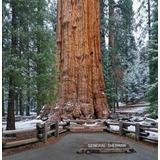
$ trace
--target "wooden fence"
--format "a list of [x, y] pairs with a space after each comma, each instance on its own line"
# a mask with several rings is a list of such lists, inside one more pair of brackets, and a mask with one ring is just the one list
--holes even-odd
[[[102, 129], [104, 131], [113, 132], [118, 134], [121, 136], [127, 135], [127, 133], [134, 133], [135, 135], [135, 140], [139, 141], [140, 140], [145, 140], [154, 143], [158, 143], [158, 141], [147, 137], [149, 134], [150, 133], [144, 131], [147, 131], [158, 132], [158, 130], [157, 128], [153, 128], [153, 126], [143, 125], [137, 124], [139, 123], [135, 123], [121, 122], [123, 121], [118, 122], [114, 122], [102, 120], [70, 120], [62, 123], [60, 123], [57, 121], [56, 121], [49, 123], [42, 123], [44, 124], [39, 123], [37, 124], [35, 129], [15, 130], [4, 131], [2, 132], [3, 136], [12, 135], [14, 135], [20, 133], [32, 132], [36, 132], [36, 137], [34, 138], [17, 141], [12, 142], [8, 142], [6, 143], [2, 141], [2, 148], [7, 148], [14, 147], [18, 146], [32, 143], [39, 142], [47, 143], [47, 140], [49, 136], [52, 136], [59, 137], [59, 134], [64, 133], [73, 129], [75, 130], [84, 129], [86, 128], [86, 126], [77, 126], [79, 127], [74, 126], [70, 126], [70, 123], [73, 122], [77, 123], [97, 122], [102, 122], [104, 126], [100, 126], [96, 128], [98, 129]], [[128, 126], [133, 126], [135, 127], [135, 131], [132, 131], [128, 129]], [[110, 127], [111, 125], [114, 126], [112, 125], [119, 127], [119, 129], [117, 130], [115, 130]], [[88, 126], [87, 125], [87, 129], [92, 129], [96, 127], [94, 126]], [[61, 128], [61, 129], [58, 128], [62, 127]]]
[[47, 143], [47, 139], [49, 135], [59, 137], [59, 133], [60, 134], [64, 132], [68, 130], [67, 129], [63, 129], [60, 133], [59, 130], [59, 126], [64, 126], [69, 124], [67, 123], [60, 123], [60, 125], [58, 121], [54, 121], [56, 122], [48, 123], [42, 123], [44, 124], [39, 123], [37, 124], [35, 129], [30, 129], [18, 130], [14, 130], [4, 131], [2, 132], [3, 136], [12, 135], [14, 135], [20, 133], [32, 132], [36, 132], [36, 137], [34, 138], [17, 141], [5, 143], [2, 139], [2, 148], [7, 148], [23, 145], [32, 143], [37, 142], [42, 142]]
[[[107, 121], [103, 123], [107, 126], [107, 131], [116, 133], [120, 135], [121, 136], [127, 136], [128, 132], [129, 134], [133, 134], [135, 135], [134, 139], [137, 141], [144, 140], [142, 141], [147, 141], [153, 143], [158, 143], [158, 140], [149, 138], [148, 135], [149, 137], [149, 132], [144, 132], [147, 131], [151, 131], [157, 133], [158, 133], [158, 129], [151, 125], [142, 125], [138, 123], [133, 123], [125, 122], [121, 121], [116, 123], [111, 122], [107, 122]], [[112, 125], [117, 126], [119, 127], [118, 131], [113, 130], [110, 126]], [[130, 126], [134, 126], [135, 130], [129, 130], [128, 127]]]

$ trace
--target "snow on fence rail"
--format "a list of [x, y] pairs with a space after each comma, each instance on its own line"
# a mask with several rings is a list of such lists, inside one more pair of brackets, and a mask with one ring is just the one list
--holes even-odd
[[124, 108], [137, 107], [143, 107], [150, 106], [150, 104], [136, 104], [134, 105], [127, 105], [119, 106], [120, 108]]
[[[153, 139], [149, 137], [148, 138], [149, 132], [149, 131], [158, 133], [158, 129], [157, 128], [153, 128], [153, 126], [146, 125], [142, 125], [137, 123], [131, 123], [120, 121], [121, 122], [117, 121], [118, 122], [103, 120], [71, 120], [67, 121], [60, 123], [57, 121], [52, 122], [48, 123], [37, 123], [36, 128], [32, 129], [15, 130], [3, 131], [2, 133], [4, 138], [5, 135], [14, 135], [20, 133], [32, 132], [36, 132], [36, 137], [34, 138], [23, 140], [11, 142], [4, 143], [6, 142], [2, 141], [2, 148], [7, 148], [14, 147], [18, 146], [32, 143], [39, 142], [47, 143], [48, 136], [52, 136], [59, 137], [59, 134], [69, 131], [73, 129], [76, 130], [83, 129], [87, 128], [88, 129], [92, 129], [96, 127], [94, 126], [81, 126], [83, 127], [70, 126], [71, 124], [69, 123], [74, 122], [74, 123], [89, 122], [103, 122], [103, 126], [98, 126], [97, 129], [101, 129], [104, 131], [113, 132], [118, 134], [121, 136], [126, 136], [127, 133], [134, 133], [135, 135], [135, 140], [138, 141], [143, 140], [154, 143], [158, 143], [158, 139]], [[131, 126], [135, 127], [133, 128], [135, 129], [130, 129]], [[60, 129], [61, 126], [61, 131]], [[116, 130], [115, 128], [116, 126]]]

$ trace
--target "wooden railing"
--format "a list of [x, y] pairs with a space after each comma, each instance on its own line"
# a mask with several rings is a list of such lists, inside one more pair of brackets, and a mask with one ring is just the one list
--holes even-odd
[[[158, 130], [157, 128], [153, 128], [153, 126], [145, 125], [141, 125], [137, 123], [133, 123], [123, 122], [122, 121], [118, 122], [113, 122], [105, 120], [71, 120], [60, 123], [57, 121], [56, 121], [49, 123], [42, 123], [44, 124], [39, 123], [37, 124], [35, 129], [14, 130], [4, 131], [2, 132], [3, 136], [14, 135], [20, 133], [32, 132], [36, 132], [36, 136], [37, 137], [28, 139], [17, 141], [4, 143], [2, 139], [2, 148], [7, 148], [14, 147], [18, 146], [32, 143], [39, 142], [47, 143], [49, 135], [50, 136], [60, 137], [59, 136], [59, 134], [67, 132], [67, 131], [83, 129], [100, 129], [104, 131], [117, 133], [118, 134], [121, 136], [126, 136], [128, 132], [129, 133], [134, 133], [135, 135], [134, 139], [138, 141], [141, 140], [145, 140], [151, 142], [158, 143], [158, 141], [147, 137], [149, 134], [150, 133], [144, 131], [147, 131], [158, 132]], [[97, 128], [94, 126], [70, 126], [71, 121], [72, 122], [78, 123], [91, 122], [102, 122], [103, 124], [103, 126], [98, 126]], [[119, 127], [119, 129], [117, 130], [115, 130], [110, 127], [111, 125], [114, 126], [112, 125]], [[128, 127], [129, 126], [134, 126], [135, 128], [135, 130], [133, 131], [129, 130]], [[61, 125], [61, 130], [59, 129], [60, 127]]]
[[[151, 131], [157, 133], [158, 133], [158, 129], [151, 125], [142, 125], [138, 123], [134, 123], [124, 122], [122, 121], [114, 123], [112, 122], [106, 122], [108, 121], [104, 122], [104, 123], [107, 127], [107, 131], [116, 133], [120, 135], [121, 136], [126, 136], [128, 132], [129, 133], [133, 133], [135, 135], [134, 139], [137, 141], [143, 140], [146, 141], [154, 143], [158, 143], [158, 140], [149, 138], [149, 133], [144, 131]], [[114, 125], [119, 127], [118, 131], [113, 130], [113, 129], [109, 126]], [[129, 130], [128, 127], [130, 126], [134, 126], [135, 128], [135, 130]]]

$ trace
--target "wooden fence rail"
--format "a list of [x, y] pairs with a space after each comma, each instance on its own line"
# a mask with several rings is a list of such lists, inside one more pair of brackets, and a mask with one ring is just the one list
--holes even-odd
[[[154, 139], [148, 138], [149, 133], [144, 131], [151, 131], [157, 133], [159, 129], [155, 128], [151, 128], [154, 126], [141, 125], [137, 123], [130, 123], [121, 121], [119, 122], [114, 122], [102, 120], [101, 122], [103, 122], [103, 126], [98, 126], [97, 128], [94, 126], [71, 126], [71, 122], [79, 123], [84, 122], [100, 122], [100, 120], [86, 120], [88, 121], [82, 120], [72, 120], [70, 121], [66, 121], [62, 123], [60, 123], [57, 121], [52, 122], [48, 123], [38, 123], [36, 124], [36, 128], [32, 129], [15, 130], [3, 131], [2, 132], [3, 136], [14, 135], [19, 133], [36, 132], [36, 136], [37, 137], [24, 140], [16, 141], [12, 142], [8, 142], [6, 143], [2, 141], [2, 148], [7, 148], [14, 147], [18, 146], [32, 143], [39, 142], [47, 143], [48, 139], [48, 136], [52, 136], [59, 137], [59, 134], [64, 133], [71, 130], [72, 129], [76, 130], [83, 129], [101, 129], [104, 131], [113, 132], [118, 134], [121, 136], [123, 136], [127, 134], [128, 133], [134, 133], [135, 135], [135, 140], [140, 141], [138, 140], [143, 140], [155, 143], [158, 143], [158, 141]], [[115, 130], [110, 127], [110, 125], [119, 127], [119, 129], [117, 130]], [[134, 126], [136, 130], [132, 130], [132, 131], [127, 128], [130, 126]], [[60, 127], [61, 129], [61, 130], [59, 129]]]
[[[144, 140], [148, 140], [146, 141], [154, 143], [157, 142], [158, 144], [158, 140], [149, 138], [148, 135], [149, 137], [149, 133], [144, 131], [151, 131], [157, 133], [158, 131], [158, 129], [156, 128], [153, 127], [155, 126], [148, 125], [144, 125], [137, 123], [133, 123], [120, 121], [119, 123], [105, 122], [104, 121], [104, 126], [105, 124], [108, 128], [107, 127], [107, 131], [112, 132], [113, 132], [113, 129], [110, 129], [110, 125], [119, 126], [119, 130], [116, 132], [121, 136], [123, 136], [127, 134], [128, 133], [134, 133], [135, 135], [135, 140], [137, 141]], [[135, 130], [129, 130], [128, 127], [130, 126], [134, 126], [135, 128]]]

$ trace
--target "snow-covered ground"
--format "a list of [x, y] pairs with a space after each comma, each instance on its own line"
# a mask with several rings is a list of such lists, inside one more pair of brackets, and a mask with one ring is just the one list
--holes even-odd
[[132, 112], [142, 113], [146, 111], [148, 111], [146, 110], [150, 107], [135, 107], [131, 108], [128, 108], [124, 110], [124, 109], [120, 112], [129, 112], [127, 113]]
[[[37, 123], [45, 123], [41, 120], [37, 120], [35, 119], [33, 120], [28, 120], [16, 122], [15, 123], [16, 130], [27, 129], [35, 128]], [[6, 130], [6, 125], [2, 125], [3, 130]]]

